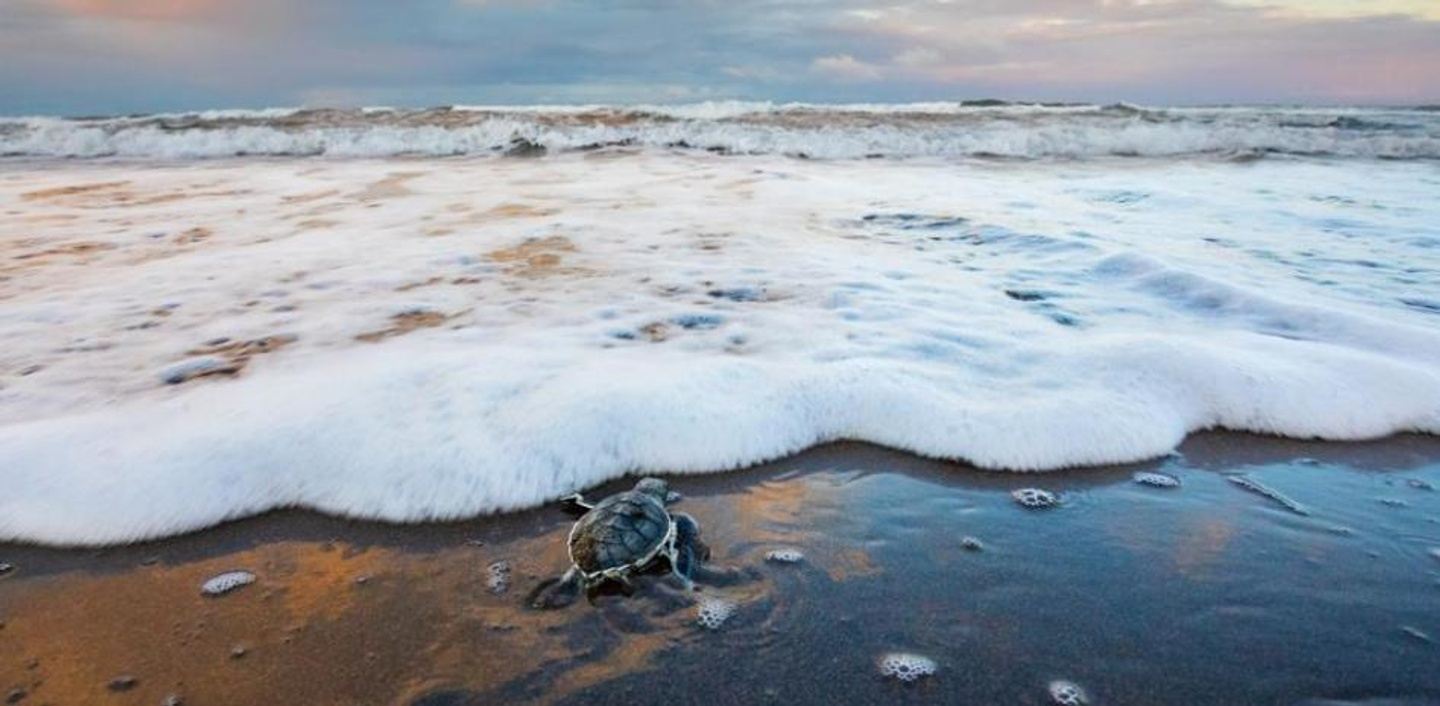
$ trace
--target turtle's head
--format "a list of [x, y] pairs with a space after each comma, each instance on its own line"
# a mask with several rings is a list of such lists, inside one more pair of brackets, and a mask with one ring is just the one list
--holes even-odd
[[668, 484], [664, 480], [657, 478], [649, 478], [647, 477], [640, 480], [636, 485], [634, 490], [654, 497], [662, 503], [665, 503], [669, 494]]

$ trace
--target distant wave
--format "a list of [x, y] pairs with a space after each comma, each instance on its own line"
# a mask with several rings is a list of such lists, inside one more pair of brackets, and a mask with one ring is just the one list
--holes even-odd
[[1127, 105], [1014, 104], [997, 101], [896, 104], [782, 104], [729, 101], [667, 106], [455, 106], [426, 109], [274, 109], [255, 111], [213, 111], [106, 118], [0, 118], [0, 154], [9, 157], [182, 159], [263, 156], [383, 157], [398, 156], [524, 155], [610, 148], [691, 150], [725, 154], [777, 154], [821, 159], [990, 157], [1024, 159], [1205, 156], [1243, 158], [1273, 154], [1383, 159], [1440, 159], [1440, 113], [1422, 108], [1156, 108]]

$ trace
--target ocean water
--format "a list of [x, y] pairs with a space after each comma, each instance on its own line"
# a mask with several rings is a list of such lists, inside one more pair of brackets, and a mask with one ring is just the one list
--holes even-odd
[[91, 545], [163, 536], [278, 507], [303, 506], [348, 516], [414, 521], [528, 507], [630, 472], [718, 472], [780, 457], [829, 440], [855, 439], [998, 470], [1039, 471], [1161, 457], [1197, 429], [1222, 428], [1301, 438], [1350, 440], [1440, 429], [1440, 113], [1419, 109], [1157, 109], [1128, 106], [793, 106], [712, 104], [678, 107], [226, 112], [88, 120], [29, 118], [0, 121], [0, 330], [7, 344], [0, 352], [0, 539]]
[[956, 103], [814, 105], [740, 102], [712, 102], [677, 106], [455, 106], [427, 109], [276, 109], [253, 111], [214, 111], [107, 118], [0, 118], [0, 155], [58, 157], [204, 158], [242, 156], [447, 156], [500, 154], [521, 150], [589, 150], [625, 146], [711, 151], [726, 154], [780, 154], [815, 158], [948, 157], [1066, 158], [1209, 155], [1238, 157], [1279, 154], [1405, 159], [1440, 157], [1440, 111], [1433, 106], [1406, 108], [1159, 108], [1128, 105]]

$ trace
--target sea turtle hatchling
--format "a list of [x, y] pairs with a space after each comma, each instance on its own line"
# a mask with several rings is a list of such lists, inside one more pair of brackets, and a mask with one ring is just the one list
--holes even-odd
[[578, 494], [567, 497], [568, 501], [585, 511], [569, 532], [568, 547], [572, 566], [558, 579], [543, 584], [531, 595], [531, 605], [537, 608], [556, 608], [569, 604], [582, 591], [612, 580], [628, 586], [630, 576], [667, 562], [671, 573], [689, 588], [700, 563], [709, 558], [709, 549], [699, 538], [700, 528], [695, 519], [684, 513], [670, 513], [665, 502], [674, 498], [664, 480], [645, 477], [631, 490], [615, 494], [593, 505], [589, 504]]

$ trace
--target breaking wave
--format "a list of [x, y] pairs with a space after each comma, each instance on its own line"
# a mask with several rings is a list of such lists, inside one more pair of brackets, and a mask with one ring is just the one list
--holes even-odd
[[716, 102], [671, 106], [459, 106], [425, 109], [275, 109], [255, 111], [215, 111], [108, 118], [63, 118], [41, 117], [0, 119], [0, 154], [13, 157], [182, 159], [248, 156], [316, 156], [339, 157], [518, 155], [611, 148], [696, 150], [727, 154], [779, 154], [820, 159], [997, 157], [1023, 159], [1210, 156], [1246, 158], [1271, 154], [1392, 159], [1440, 158], [1440, 114], [1422, 109], [1148, 108], [1126, 105], [1039, 105], [981, 101], [970, 103], [945, 103], [824, 105]]

